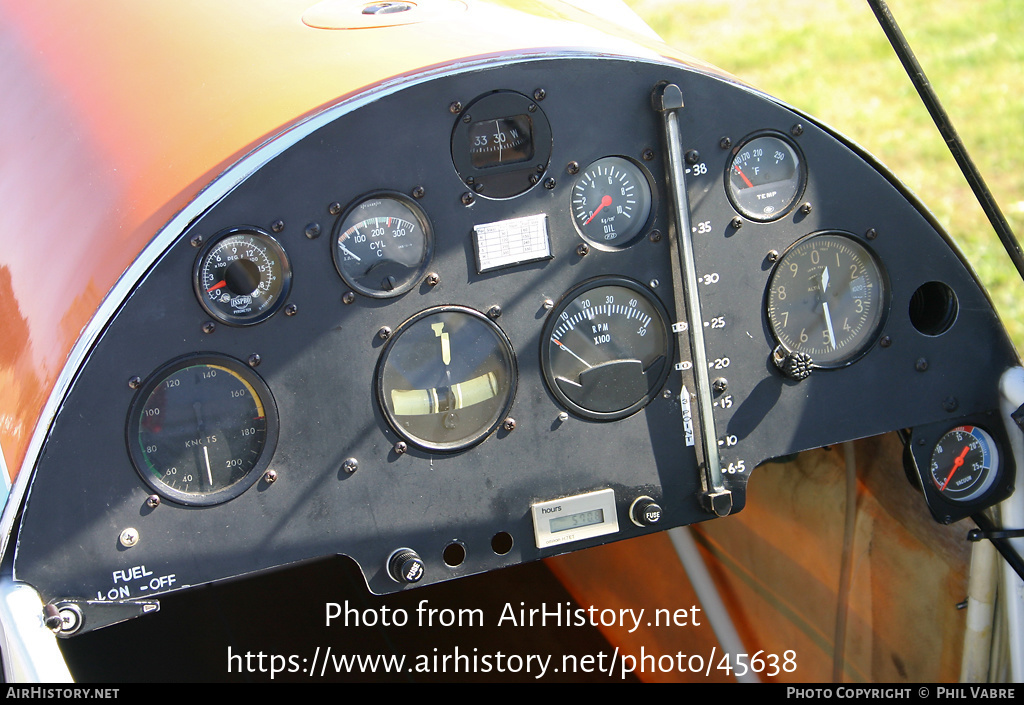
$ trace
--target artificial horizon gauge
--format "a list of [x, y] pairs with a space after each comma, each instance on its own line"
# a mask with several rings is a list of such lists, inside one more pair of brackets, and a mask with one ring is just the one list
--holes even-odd
[[652, 208], [652, 193], [650, 184], [643, 170], [633, 162], [622, 157], [610, 156], [595, 161], [580, 173], [574, 181], [570, 194], [571, 208], [575, 225], [582, 236], [591, 243], [603, 249], [621, 249], [635, 242], [642, 232], [649, 219]]
[[384, 416], [398, 435], [425, 450], [451, 452], [465, 449], [483, 441], [505, 419], [515, 394], [517, 377], [515, 356], [511, 343], [498, 326], [479, 311], [461, 306], [442, 306], [421, 311], [400, 325], [391, 336], [380, 357], [376, 375], [377, 399]]
[[194, 290], [203, 308], [216, 319], [232, 325], [251, 325], [265, 320], [278, 310], [289, 292], [291, 281], [291, 268], [285, 251], [271, 235], [252, 227], [238, 227], [218, 233], [196, 260], [193, 275]]
[[964, 425], [952, 429], [944, 434], [935, 445], [931, 454], [930, 471], [934, 486], [943, 498], [956, 502], [966, 502], [977, 498], [994, 485], [999, 466], [999, 453], [997, 444], [988, 432], [976, 426]]
[[761, 134], [748, 139], [734, 149], [726, 171], [726, 183], [728, 196], [736, 210], [749, 219], [761, 222], [773, 221], [785, 215], [794, 205], [803, 192], [806, 179], [806, 170], [798, 148], [787, 140], [774, 134]]
[[548, 316], [541, 338], [541, 363], [545, 381], [553, 395], [571, 411], [586, 418], [609, 421], [625, 418], [645, 406], [661, 387], [669, 372], [672, 342], [669, 334], [668, 314], [656, 296], [641, 284], [622, 277], [604, 277], [582, 283], [570, 290]]
[[143, 480], [160, 495], [186, 505], [210, 505], [220, 503], [236, 497], [257, 481], [272, 457], [278, 433], [277, 410], [268, 386], [242, 362], [220, 355], [196, 355], [174, 361], [157, 370], [138, 391], [130, 410], [127, 425], [127, 442], [130, 458]]
[[399, 193], [381, 192], [363, 197], [349, 207], [335, 226], [332, 242], [332, 255], [337, 271], [344, 281], [356, 291], [370, 297], [383, 298], [397, 296], [413, 288], [429, 266], [432, 247], [432, 230], [428, 219], [420, 207], [410, 198]]
[[811, 235], [795, 243], [777, 262], [769, 280], [767, 295], [767, 318], [773, 334], [785, 351], [809, 354], [814, 365], [823, 368], [842, 367], [856, 360], [875, 341], [884, 321], [887, 297], [886, 280], [878, 263], [867, 249], [846, 233], [831, 232]]

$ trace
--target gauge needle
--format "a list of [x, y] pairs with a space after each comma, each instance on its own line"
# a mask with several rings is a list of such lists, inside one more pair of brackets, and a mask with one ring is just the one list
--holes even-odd
[[753, 188], [753, 183], [746, 176], [741, 170], [738, 165], [733, 165], [736, 172], [742, 179], [746, 183], [747, 187]]
[[226, 280], [222, 280], [207, 289], [208, 293], [212, 292], [226, 285]]
[[203, 445], [204, 456], [209, 484], [212, 488], [213, 484], [212, 473], [209, 456], [208, 449], [207, 445]]
[[559, 341], [552, 338], [552, 342], [553, 342], [557, 345], [563, 350], [567, 352], [585, 365], [589, 368], [593, 367], [588, 363], [566, 346]]
[[603, 196], [600, 204], [590, 217], [583, 225], [588, 225], [598, 214], [602, 209], [611, 205], [612, 203], [612, 197], [607, 194]]
[[339, 237], [338, 245], [343, 252], [357, 261], [361, 262], [361, 258], [360, 258], [350, 251], [344, 244], [343, 240]]
[[826, 266], [822, 275], [822, 303], [829, 336], [829, 341], [832, 349], [835, 349], [835, 337], [828, 304], [826, 297], [826, 292], [829, 281], [829, 276], [828, 267]]
[[954, 475], [964, 463], [965, 456], [970, 451], [970, 446], [966, 446], [958, 457], [954, 461], [953, 467], [949, 474], [941, 486], [939, 491], [944, 491]]

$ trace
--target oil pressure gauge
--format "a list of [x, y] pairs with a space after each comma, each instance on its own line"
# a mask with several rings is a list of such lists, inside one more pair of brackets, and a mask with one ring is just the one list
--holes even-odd
[[552, 394], [571, 411], [585, 418], [608, 421], [624, 418], [638, 411], [652, 399], [668, 375], [671, 346], [667, 311], [652, 292], [637, 282], [621, 277], [603, 277], [582, 283], [568, 292], [549, 316], [542, 335], [541, 362], [545, 380]]
[[631, 161], [621, 157], [611, 156], [596, 160], [576, 177], [571, 192], [571, 206], [574, 222], [582, 237], [599, 248], [614, 250], [623, 248], [636, 241], [649, 219], [652, 208], [652, 192], [650, 184], [643, 170]]

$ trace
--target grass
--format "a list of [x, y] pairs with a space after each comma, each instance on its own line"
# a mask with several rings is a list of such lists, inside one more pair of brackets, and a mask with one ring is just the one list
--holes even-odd
[[[873, 153], [918, 195], [957, 242], [990, 294], [1018, 350], [1024, 351], [1024, 286], [928, 115], [865, 0], [626, 0], [667, 42], [691, 55], [706, 60], [836, 128]], [[1024, 1], [1008, 0], [889, 0], [888, 4], [1015, 233], [1024, 235]]]

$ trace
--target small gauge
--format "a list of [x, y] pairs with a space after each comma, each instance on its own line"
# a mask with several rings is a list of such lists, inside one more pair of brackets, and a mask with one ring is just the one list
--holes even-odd
[[443, 306], [422, 311], [403, 323], [392, 335], [378, 362], [376, 392], [381, 409], [394, 430], [409, 442], [427, 450], [451, 452], [468, 448], [481, 442], [505, 419], [515, 394], [517, 372], [513, 347], [501, 329], [479, 311], [459, 306]]
[[943, 435], [935, 445], [931, 455], [930, 470], [932, 479], [937, 490], [946, 499], [957, 502], [967, 502], [978, 498], [993, 486], [999, 467], [999, 453], [997, 444], [989, 433], [979, 427], [966, 425], [954, 428]]
[[882, 271], [872, 254], [850, 236], [840, 233], [822, 233], [809, 236], [797, 242], [779, 260], [769, 280], [767, 296], [767, 316], [772, 331], [781, 346], [789, 352], [801, 352], [810, 356], [815, 366], [825, 368], [843, 367], [857, 359], [875, 340], [884, 320], [887, 289]]
[[270, 461], [277, 439], [277, 412], [269, 389], [263, 381], [243, 364], [231, 358], [215, 355], [198, 355], [174, 361], [155, 372], [140, 389], [131, 407], [127, 427], [127, 442], [131, 460], [144, 481], [160, 495], [187, 505], [213, 505], [235, 498], [256, 482]]
[[432, 233], [430, 224], [425, 214], [411, 199], [401, 194], [388, 192], [369, 195], [359, 200], [348, 209], [336, 226], [332, 248], [334, 263], [341, 277], [355, 290], [370, 297], [381, 298], [397, 296], [410, 290], [422, 276], [429, 264], [432, 245]]
[[203, 308], [216, 319], [232, 325], [248, 325], [260, 322], [270, 317], [284, 302], [291, 285], [291, 268], [285, 251], [272, 236], [256, 228], [240, 227], [218, 233], [200, 255], [195, 264], [193, 276], [194, 289]]
[[733, 156], [728, 165], [726, 176], [727, 193], [736, 210], [751, 220], [763, 222], [776, 220], [786, 214], [798, 200], [804, 189], [806, 170], [797, 147], [781, 137], [773, 134], [763, 134], [743, 142], [733, 152]]
[[587, 240], [602, 249], [621, 249], [633, 243], [641, 234], [650, 217], [652, 206], [651, 186], [643, 170], [629, 159], [612, 156], [599, 159], [591, 164], [576, 177], [570, 195], [573, 218], [579, 233]]
[[672, 342], [668, 334], [669, 318], [665, 308], [651, 292], [637, 282], [621, 277], [604, 277], [585, 282], [570, 290], [549, 316], [542, 335], [541, 362], [545, 380], [552, 394], [570, 410], [586, 418], [608, 421], [624, 418], [638, 411], [652, 399], [668, 375]]

